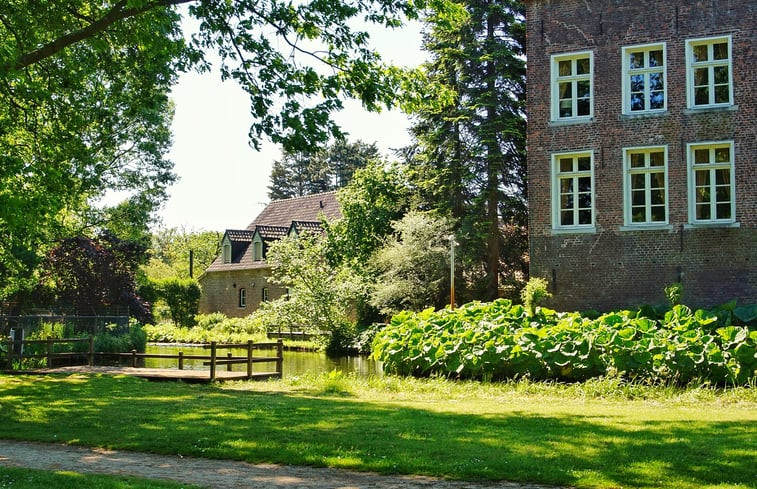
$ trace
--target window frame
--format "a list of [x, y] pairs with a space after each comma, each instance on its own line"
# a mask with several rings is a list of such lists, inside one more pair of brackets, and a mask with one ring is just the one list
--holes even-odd
[[263, 259], [263, 245], [262, 240], [253, 240], [253, 260], [256, 261], [262, 261]]
[[263, 287], [261, 290], [261, 303], [263, 302], [267, 302], [270, 300], [270, 296], [269, 287]]
[[224, 240], [223, 244], [222, 245], [222, 259], [223, 263], [231, 263], [232, 259], [232, 249], [231, 244], [228, 240]]
[[[736, 223], [736, 199], [737, 201], [735, 174], [735, 146], [733, 140], [724, 140], [722, 141], [713, 141], [689, 143], [687, 145], [688, 208], [689, 224], [693, 226], [700, 225], [730, 225]], [[707, 219], [697, 219], [697, 205], [696, 194], [697, 190], [696, 171], [710, 171], [710, 197], [709, 202], [711, 214], [717, 216], [717, 192], [712, 192], [713, 189], [717, 190], [717, 179], [713, 177], [717, 169], [729, 169], [729, 181], [728, 186], [730, 190], [730, 217], [726, 219], [711, 218]], [[695, 169], [695, 150], [707, 148], [710, 152], [710, 156], [714, 156], [714, 151], [725, 146], [730, 150], [730, 161], [726, 163], [711, 162], [698, 165], [701, 170]]]
[[[723, 107], [728, 107], [734, 105], [733, 51], [733, 40], [731, 35], [725, 35], [685, 40], [686, 68], [686, 81], [687, 109], [703, 109]], [[694, 62], [694, 47], [701, 45], [712, 45], [724, 42], [727, 42], [728, 52], [727, 64], [728, 68], [728, 76], [729, 98], [728, 102], [713, 102], [706, 104], [696, 104], [695, 84], [695, 69], [703, 67], [708, 67], [709, 78], [708, 85], [710, 100], [714, 100], [716, 89], [715, 91], [714, 67], [724, 65], [723, 60], [709, 60], [705, 62]]]
[[[624, 226], [629, 228], [640, 229], [647, 229], [665, 227], [669, 225], [670, 214], [669, 205], [669, 170], [668, 145], [632, 147], [623, 148], [623, 167], [624, 175], [623, 182]], [[648, 166], [650, 153], [662, 152], [664, 161], [662, 168], [664, 180], [664, 205], [665, 219], [661, 221], [650, 221], [651, 213], [651, 197], [650, 178], [645, 178], [645, 210], [648, 218], [643, 222], [633, 222], [633, 215], [632, 176], [638, 174], [648, 175], [659, 172]], [[645, 153], [645, 166], [641, 168], [632, 168], [631, 163], [631, 154]]]
[[[594, 152], [591, 150], [582, 150], [578, 151], [574, 151], [554, 153], [551, 156], [551, 184], [552, 190], [551, 194], [552, 222], [552, 231], [558, 233], [592, 233], [596, 231], [596, 190], [594, 166]], [[561, 196], [561, 175], [566, 175], [571, 174], [571, 178], [590, 177], [591, 191], [591, 224], [579, 224], [563, 225], [560, 218], [562, 213], [560, 194]], [[577, 163], [577, 158], [589, 157], [590, 161], [590, 170], [563, 172], [559, 171], [559, 160], [568, 157], [574, 158]], [[573, 213], [577, 212], [580, 208], [573, 205]], [[577, 189], [573, 193], [575, 194], [579, 193]], [[574, 201], [578, 201], [574, 195]]]
[[[550, 81], [551, 99], [551, 122], [577, 122], [591, 120], [594, 116], [594, 54], [592, 50], [586, 50], [577, 52], [554, 54], [550, 56], [550, 67], [551, 77]], [[589, 114], [585, 115], [575, 115], [568, 117], [560, 117], [560, 111], [559, 86], [560, 80], [568, 80], [574, 83], [584, 79], [588, 79], [589, 83]], [[574, 61], [588, 56], [589, 62], [589, 71], [588, 75], [580, 75], [574, 74], [567, 76], [559, 77], [559, 62], [567, 60]], [[578, 99], [574, 84], [573, 86], [573, 95], [571, 99], [573, 103], [574, 115], [577, 111]]]
[[247, 301], [245, 300], [247, 299], [246, 294], [246, 290], [243, 286], [238, 289], [238, 307], [241, 308], [246, 308]]
[[[624, 115], [636, 115], [665, 113], [668, 109], [667, 64], [667, 49], [665, 41], [658, 43], [651, 43], [627, 46], [621, 47], [622, 65], [622, 111]], [[632, 110], [630, 98], [631, 94], [631, 76], [634, 72], [645, 76], [645, 89], [644, 98], [645, 108], [651, 101], [649, 95], [649, 83], [648, 74], [662, 71], [663, 83], [662, 91], [664, 95], [663, 107], [655, 109], [650, 108], [646, 108], [642, 110]], [[662, 70], [654, 69], [647, 66], [644, 68], [631, 68], [629, 58], [631, 52], [636, 51], [641, 51], [645, 53], [645, 60], [649, 60], [649, 52], [661, 49], [663, 60]]]

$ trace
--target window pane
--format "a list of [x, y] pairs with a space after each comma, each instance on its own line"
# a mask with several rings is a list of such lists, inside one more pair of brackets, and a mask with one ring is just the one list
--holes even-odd
[[710, 162], [710, 154], [708, 149], [698, 149], [694, 151], [695, 160], [695, 164], [706, 164]]
[[724, 60], [728, 59], [728, 42], [723, 42], [719, 43], [713, 45], [713, 56], [715, 60]]
[[591, 210], [582, 210], [578, 212], [579, 216], [579, 224], [582, 225], [588, 225], [592, 224], [591, 215]]
[[729, 71], [728, 66], [715, 66], [714, 69], [714, 83], [719, 84], [729, 83]]
[[731, 162], [730, 153], [730, 148], [726, 147], [721, 148], [715, 148], [715, 162], [722, 163]]
[[629, 56], [629, 65], [630, 69], [644, 68], [644, 52], [632, 52]]
[[705, 186], [706, 187], [698, 187], [696, 193], [696, 202], [703, 203], [705, 202], [708, 203], [710, 202], [710, 194], [709, 187]]
[[568, 226], [573, 225], [574, 223], [574, 216], [572, 211], [565, 211], [561, 212], [561, 225]]
[[696, 218], [699, 220], [709, 220], [711, 215], [709, 203], [705, 204], [696, 204]]
[[695, 174], [696, 187], [700, 187], [705, 186], [709, 186], [710, 180], [709, 175], [710, 177], [710, 171], [697, 171]]
[[655, 167], [660, 167], [664, 166], [664, 152], [660, 151], [658, 152], [654, 152], [650, 153], [650, 165], [648, 166]]
[[589, 177], [580, 177], [582, 178], [578, 178], [578, 191], [583, 193], [587, 192], [591, 192], [591, 178]]
[[730, 186], [718, 186], [716, 192], [716, 201], [720, 203], [726, 202], [730, 203], [731, 199], [731, 191]]
[[630, 157], [631, 167], [634, 168], [644, 167], [645, 165], [645, 158], [643, 153], [631, 153]]
[[574, 205], [573, 194], [569, 194], [561, 196], [561, 209], [572, 209]]
[[650, 109], [662, 109], [666, 106], [664, 105], [665, 101], [664, 91], [658, 92], [652, 92], [650, 95]]
[[663, 86], [663, 80], [662, 73], [650, 73], [649, 77], [650, 83], [650, 90], [654, 90], [657, 91], [662, 90]]
[[564, 82], [559, 84], [559, 97], [561, 100], [568, 99], [572, 98], [572, 82]]
[[559, 61], [558, 65], [559, 67], [559, 76], [568, 76], [572, 75], [572, 71], [571, 62], [570, 60], [567, 60], [563, 61]]
[[560, 180], [560, 193], [563, 194], [571, 194], [573, 191], [573, 179], [571, 178], [564, 178]]
[[632, 222], [637, 223], [642, 223], [647, 222], [646, 217], [646, 211], [644, 207], [637, 207], [632, 210]]
[[642, 189], [646, 188], [646, 179], [644, 174], [637, 174], [631, 176], [631, 188], [634, 189]]
[[580, 75], [583, 74], [589, 74], [590, 70], [590, 62], [588, 57], [576, 60], [576, 73]]
[[645, 196], [645, 192], [644, 190], [640, 190], [638, 191], [633, 191], [632, 194], [632, 205], [635, 206], [641, 206], [645, 205], [646, 201]]
[[706, 87], [702, 87], [695, 90], [695, 105], [705, 105], [709, 104], [709, 89]]
[[731, 219], [731, 207], [730, 202], [726, 204], [716, 204], [717, 219]]
[[650, 174], [650, 188], [655, 189], [665, 189], [665, 182], [664, 173], [660, 172], [661, 173], [654, 173]]
[[631, 95], [631, 111], [640, 111], [645, 109], [643, 95], [644, 94], [636, 93]]
[[560, 172], [572, 172], [573, 170], [573, 159], [571, 158], [560, 158], [559, 162], [559, 166]]
[[572, 107], [572, 103], [571, 99], [566, 101], [561, 101], [560, 104], [560, 111], [559, 115], [561, 118], [564, 117], [572, 117], [573, 113]]
[[664, 205], [665, 201], [665, 194], [664, 190], [660, 189], [661, 190], [652, 190], [650, 194], [651, 198], [651, 204], [654, 205]]
[[645, 78], [644, 75], [633, 75], [629, 78], [631, 79], [630, 86], [632, 92], [643, 92], [645, 84], [644, 82]]
[[716, 175], [716, 185], [730, 185], [730, 169], [719, 169], [715, 171]]
[[699, 87], [700, 86], [704, 86], [708, 85], [709, 81], [709, 69], [705, 68], [699, 68], [694, 71], [694, 85]]
[[591, 194], [589, 193], [581, 193], [578, 197], [578, 205], [579, 209], [591, 209]]
[[587, 157], [580, 157], [577, 159], [578, 165], [578, 170], [581, 171], [589, 171], [591, 168], [591, 161], [590, 157], [586, 156]]
[[721, 85], [715, 87], [715, 103], [730, 103], [730, 89], [729, 85]]
[[705, 43], [705, 45], [697, 45], [693, 46], [693, 54], [695, 62], [706, 61], [709, 59], [708, 52], [708, 47]]
[[664, 62], [663, 57], [663, 50], [654, 50], [649, 52], [649, 67], [656, 67], [663, 66]]
[[656, 206], [651, 208], [651, 222], [665, 222], [665, 210], [664, 206]]
[[582, 100], [578, 100], [577, 107], [577, 116], [586, 116], [590, 115], [590, 101], [587, 99], [580, 99]]
[[590, 81], [586, 80], [576, 82], [576, 94], [577, 98], [589, 98], [591, 94], [591, 86]]

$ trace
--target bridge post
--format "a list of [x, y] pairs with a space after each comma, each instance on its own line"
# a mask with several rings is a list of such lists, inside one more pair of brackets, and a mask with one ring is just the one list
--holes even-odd
[[215, 381], [216, 377], [216, 349], [217, 345], [215, 341], [211, 341], [211, 349], [210, 372], [210, 380], [211, 382]]
[[247, 378], [248, 380], [252, 378], [252, 367], [253, 361], [252, 363], [253, 351], [253, 342], [252, 340], [248, 340], [247, 345]]

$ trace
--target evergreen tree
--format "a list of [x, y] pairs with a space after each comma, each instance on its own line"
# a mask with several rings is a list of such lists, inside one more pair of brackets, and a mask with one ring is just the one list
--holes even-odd
[[522, 239], [527, 221], [526, 207], [525, 124], [525, 28], [522, 2], [513, 0], [459, 0], [455, 5], [459, 6], [458, 16], [449, 10], [435, 12], [427, 17], [424, 47], [432, 55], [427, 70], [430, 82], [449, 95], [444, 105], [429, 105], [417, 111], [417, 122], [412, 129], [417, 144], [410, 161], [412, 169], [410, 175], [419, 191], [419, 207], [444, 211], [458, 220], [457, 236], [460, 241], [470, 298], [494, 299], [500, 294], [499, 279], [505, 254], [504, 272], [511, 274], [525, 272], [526, 241]]

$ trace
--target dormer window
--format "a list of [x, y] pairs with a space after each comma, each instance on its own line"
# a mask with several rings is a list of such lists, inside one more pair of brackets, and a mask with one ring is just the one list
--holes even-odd
[[253, 244], [253, 256], [255, 261], [260, 261], [263, 259], [262, 246], [262, 242], [260, 241], [254, 241]]

